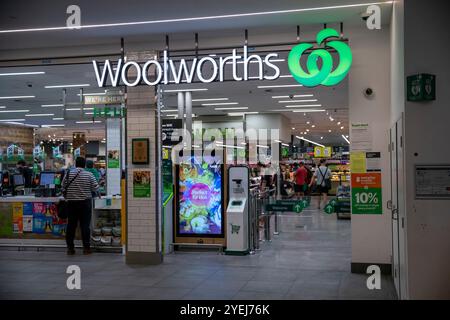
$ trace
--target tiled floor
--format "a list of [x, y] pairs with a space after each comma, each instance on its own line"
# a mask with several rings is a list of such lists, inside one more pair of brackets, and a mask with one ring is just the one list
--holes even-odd
[[[124, 257], [118, 254], [95, 253], [91, 256], [76, 255], [67, 257], [64, 252], [10, 251], [0, 250], [0, 298], [5, 299], [263, 299], [395, 299], [396, 295], [391, 278], [383, 275], [381, 290], [368, 290], [366, 286], [367, 275], [350, 273], [351, 247], [349, 220], [337, 220], [335, 215], [326, 215], [316, 210], [308, 209], [300, 214], [288, 214], [281, 217], [281, 233], [270, 242], [262, 243], [262, 251], [255, 255], [242, 257], [221, 255], [213, 252], [202, 253], [180, 252], [166, 256], [163, 264], [156, 266], [132, 266], [124, 264]], [[66, 285], [66, 267], [72, 264], [80, 266], [82, 274], [82, 290], [67, 290]]]

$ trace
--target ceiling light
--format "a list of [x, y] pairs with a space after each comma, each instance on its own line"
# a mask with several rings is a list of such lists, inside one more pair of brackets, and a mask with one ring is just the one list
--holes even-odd
[[[199, 21], [223, 19], [237, 18], [241, 17], [258, 16], [274, 15], [314, 11], [358, 7], [366, 7], [371, 4], [390, 4], [394, 1], [382, 1], [384, 2], [365, 3], [329, 6], [305, 8], [289, 9], [283, 10], [242, 13], [236, 13], [223, 15], [205, 16], [181, 18], [177, 18], [157, 20], [152, 20], [128, 22], [123, 22], [102, 24], [82, 25], [76, 28], [82, 29], [123, 26], [153, 24], [170, 23], [193, 21]], [[17, 29], [1, 30], [0, 33], [34, 32], [39, 31], [69, 30], [74, 28], [70, 26], [60, 26], [58, 27], [45, 27], [22, 29]]]
[[63, 104], [43, 104], [45, 105], [41, 105], [41, 107], [62, 107], [65, 105]]
[[5, 106], [0, 106], [0, 109], [5, 109], [7, 107]]
[[206, 91], [209, 89], [205, 88], [196, 88], [198, 89], [192, 88], [194, 89], [167, 89], [162, 91], [167, 93], [174, 92], [183, 92], [200, 91]]
[[247, 107], [217, 107], [219, 108], [216, 108], [214, 109], [219, 111], [220, 110], [245, 110], [249, 108]]
[[34, 117], [49, 116], [54, 116], [54, 114], [52, 113], [43, 113], [41, 114], [27, 114], [24, 116], [29, 117]]
[[66, 111], [79, 111], [82, 109], [80, 108], [67, 108]]
[[281, 75], [278, 77], [283, 78], [293, 78], [293, 76], [291, 75]]
[[331, 133], [331, 130], [329, 130], [327, 131]]
[[29, 124], [27, 124], [19, 122], [17, 122], [9, 121], [5, 123], [9, 124], [20, 125], [30, 127], [38, 127], [40, 126]]
[[52, 120], [64, 120], [64, 118], [52, 118]]
[[25, 121], [25, 119], [0, 119], [0, 122], [14, 122]]
[[41, 71], [39, 72], [23, 72], [7, 73], [0, 73], [0, 76], [9, 76], [26, 75], [30, 75], [45, 74], [45, 72]]
[[295, 108], [310, 107], [320, 107], [323, 105], [319, 104], [307, 104], [305, 105], [287, 105], [284, 107], [289, 108]]
[[341, 123], [342, 122], [337, 122], [337, 125], [340, 125]]
[[76, 121], [77, 124], [84, 124], [97, 123], [101, 123], [101, 122], [100, 120], [92, 121], [88, 120], [90, 121]]
[[0, 99], [15, 99], [30, 98], [35, 98], [35, 96], [2, 96], [4, 97], [0, 97]]
[[298, 87], [302, 87], [304, 86], [299, 84], [295, 84], [293, 85], [268, 85], [258, 86], [256, 87], [260, 89], [271, 88], [281, 88]]
[[323, 136], [321, 136], [320, 139], [323, 140]]
[[[83, 96], [87, 96], [98, 95], [106, 95], [106, 89], [105, 92], [89, 93], [83, 93]], [[77, 94], [77, 96], [80, 96], [80, 94]]]
[[289, 144], [283, 143], [282, 142], [282, 146], [290, 147], [289, 146]]
[[66, 85], [50, 85], [43, 87], [48, 89], [55, 88], [60, 88], [77, 87], [88, 87], [91, 85], [89, 84], [70, 84]]
[[301, 112], [305, 113], [318, 112], [325, 112], [325, 109], [305, 109], [301, 110], [292, 110], [292, 112], [297, 113], [301, 113]]
[[273, 99], [282, 99], [286, 98], [286, 99], [291, 97], [296, 98], [312, 97], [315, 95], [311, 94], [301, 94], [299, 95], [295, 95], [291, 96], [287, 95], [277, 96], [272, 96]]
[[316, 128], [315, 127], [314, 123], [313, 125], [311, 125], [312, 128]]
[[228, 113], [228, 116], [244, 116], [246, 114], [258, 114], [258, 112], [236, 112], [234, 113]]
[[269, 146], [261, 145], [255, 145], [258, 147], [266, 149], [269, 149]]
[[310, 123], [310, 121], [308, 121], [305, 123], [309, 125]]
[[349, 145], [350, 143], [350, 142], [345, 135], [342, 135], [342, 137]]
[[305, 99], [303, 100], [286, 100], [278, 101], [278, 103], [293, 103], [310, 102], [316, 102], [319, 100], [315, 99]]
[[178, 110], [176, 109], [162, 109], [161, 111], [162, 113], [173, 112], [178, 112]]
[[330, 121], [334, 121], [334, 117], [333, 119], [331, 116], [329, 117]]
[[340, 128], [341, 130], [344, 129], [344, 126], [341, 126]]
[[293, 127], [292, 130], [295, 130], [295, 127]]
[[297, 139], [303, 140], [313, 144], [321, 147], [325, 147], [325, 146], [313, 141], [307, 139], [303, 137], [296, 136]]
[[282, 141], [278, 140], [273, 140], [278, 143], [282, 143]]
[[30, 111], [31, 110], [0, 110], [0, 113], [26, 113]]
[[205, 99], [192, 99], [192, 102], [196, 102], [209, 101], [226, 101], [230, 99], [228, 98], [209, 98]]
[[305, 130], [308, 132], [311, 130], [307, 129]]
[[225, 102], [223, 103], [210, 103], [200, 104], [203, 106], [208, 106], [223, 105], [236, 105], [240, 103], [236, 102]]
[[45, 124], [41, 125], [41, 127], [63, 127], [66, 125], [62, 124]]

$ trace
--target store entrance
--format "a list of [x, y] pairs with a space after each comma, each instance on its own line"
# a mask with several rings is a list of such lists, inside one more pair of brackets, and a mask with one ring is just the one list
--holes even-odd
[[[162, 128], [162, 155], [163, 225], [164, 253], [171, 253], [174, 248], [193, 247], [200, 248], [227, 249], [227, 236], [232, 236], [230, 229], [234, 225], [227, 220], [231, 194], [230, 187], [237, 186], [228, 173], [231, 167], [244, 165], [249, 171], [247, 183], [249, 187], [247, 200], [248, 219], [249, 253], [257, 253], [267, 243], [283, 243], [297, 239], [290, 244], [297, 246], [309, 245], [310, 235], [305, 229], [316, 230], [325, 236], [342, 237], [336, 240], [347, 255], [350, 251], [350, 172], [348, 95], [349, 85], [347, 78], [334, 87], [319, 86], [309, 88], [299, 84], [292, 76], [287, 67], [288, 52], [282, 48], [278, 51], [273, 46], [269, 49], [279, 55], [274, 63], [280, 68], [280, 78], [269, 82], [258, 79], [258, 63], [249, 63], [249, 81], [231, 81], [234, 72], [231, 65], [224, 69], [224, 82], [162, 85], [158, 87], [160, 113]], [[200, 50], [195, 54], [175, 52], [175, 61], [191, 61], [195, 58], [212, 57], [219, 60], [221, 55], [211, 55], [212, 50]], [[251, 53], [256, 54], [267, 52], [266, 48], [258, 48]], [[205, 195], [203, 201], [197, 200], [196, 195]], [[211, 70], [205, 68], [205, 78]], [[271, 70], [263, 70], [264, 74], [269, 75]], [[199, 183], [205, 190], [198, 190]]]

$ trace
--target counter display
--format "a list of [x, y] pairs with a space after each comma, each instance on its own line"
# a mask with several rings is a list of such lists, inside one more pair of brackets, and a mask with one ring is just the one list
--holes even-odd
[[56, 203], [61, 199], [57, 197], [48, 198], [29, 196], [19, 196], [15, 197], [6, 197], [0, 199], [0, 238], [36, 239], [63, 239], [65, 235], [67, 220], [58, 218]]

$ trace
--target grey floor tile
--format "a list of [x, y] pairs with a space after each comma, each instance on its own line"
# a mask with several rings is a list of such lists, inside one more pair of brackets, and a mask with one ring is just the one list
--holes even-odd
[[245, 286], [240, 289], [240, 291], [245, 291], [262, 292], [279, 293], [284, 294], [288, 292], [291, 287], [293, 283], [292, 282], [270, 281], [258, 281], [252, 280], [247, 282]]
[[285, 299], [285, 293], [275, 292], [266, 292], [244, 291], [240, 291], [236, 293], [236, 295], [231, 299], [236, 300], [281, 300]]
[[159, 281], [152, 285], [153, 287], [162, 288], [173, 288], [192, 289], [196, 287], [202, 283], [207, 278], [195, 276], [186, 276], [184, 277], [167, 277]]

